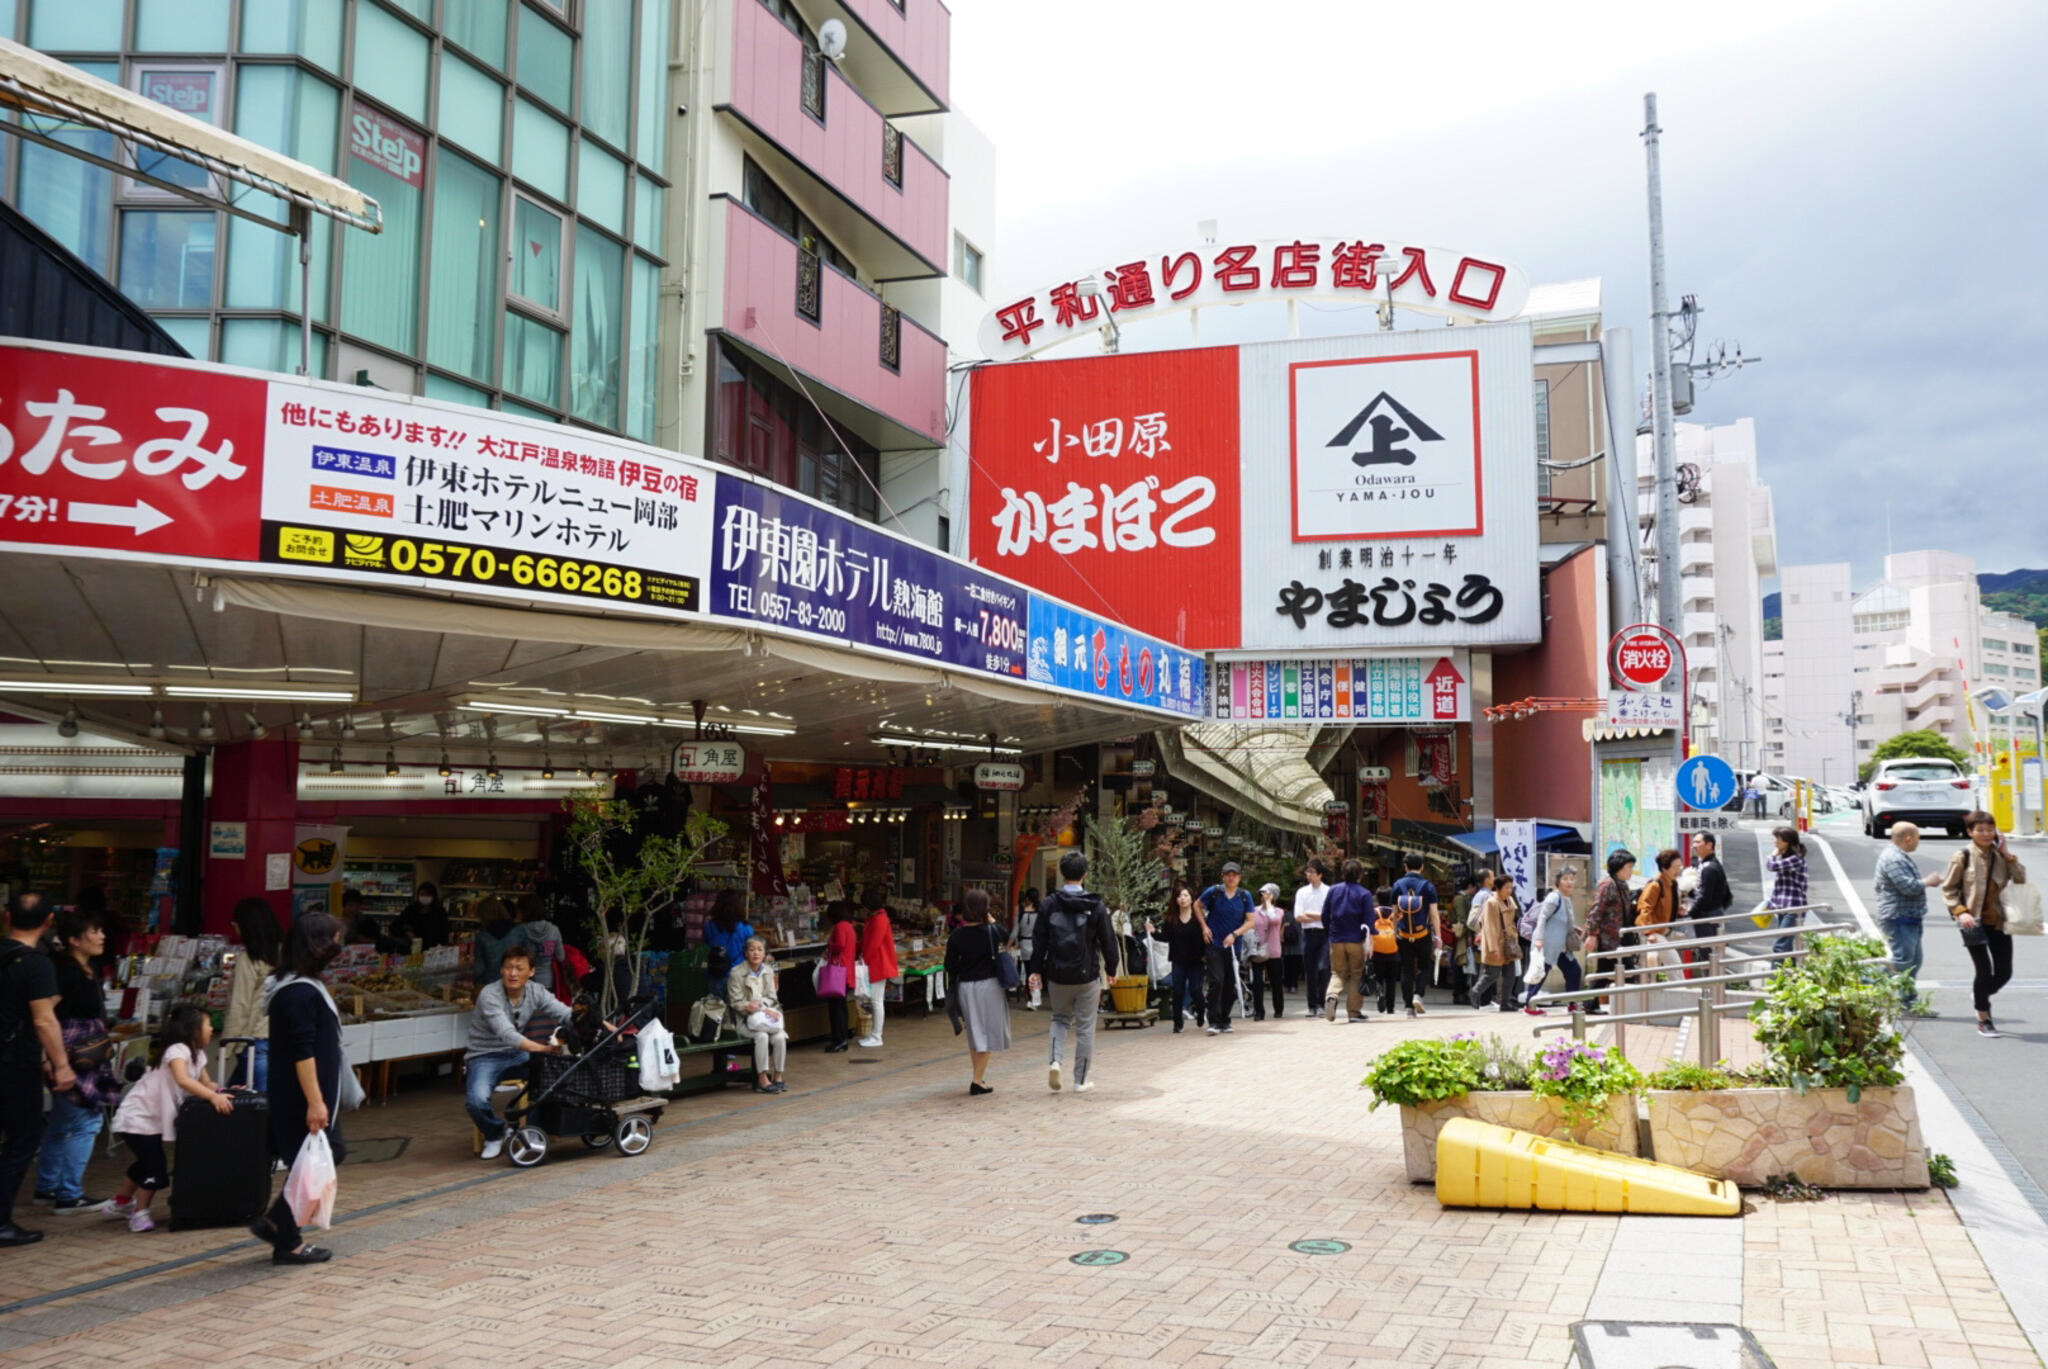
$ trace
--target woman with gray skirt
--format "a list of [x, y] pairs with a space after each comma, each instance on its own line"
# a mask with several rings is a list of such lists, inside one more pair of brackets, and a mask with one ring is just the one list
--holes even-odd
[[943, 969], [949, 989], [949, 1015], [957, 1032], [965, 1030], [972, 1068], [971, 1096], [992, 1094], [993, 1089], [985, 1083], [985, 1073], [992, 1053], [1007, 1050], [1011, 1043], [1007, 998], [997, 975], [997, 959], [1005, 934], [994, 918], [989, 894], [979, 889], [969, 889], [961, 899], [962, 924], [949, 935]]

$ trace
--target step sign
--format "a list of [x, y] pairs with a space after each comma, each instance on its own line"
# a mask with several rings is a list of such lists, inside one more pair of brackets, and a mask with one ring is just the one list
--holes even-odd
[[1678, 800], [1684, 807], [1697, 810], [1718, 809], [1734, 799], [1740, 791], [1733, 768], [1725, 761], [1713, 755], [1700, 755], [1689, 758], [1680, 765], [1675, 773], [1675, 789]]

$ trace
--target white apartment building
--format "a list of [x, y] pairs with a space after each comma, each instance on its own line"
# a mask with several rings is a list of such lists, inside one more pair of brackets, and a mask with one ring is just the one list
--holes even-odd
[[1953, 552], [1917, 551], [1887, 556], [1884, 580], [1845, 602], [1836, 597], [1847, 582], [1847, 565], [1787, 567], [1781, 579], [1785, 636], [1766, 650], [1765, 701], [1770, 717], [1765, 768], [1786, 774], [1839, 783], [1884, 740], [1904, 730], [1932, 730], [1967, 752], [1977, 740], [2001, 746], [2013, 730], [2014, 714], [1966, 707], [1965, 692], [1995, 686], [2017, 696], [2041, 687], [2034, 626], [2023, 618], [1982, 608], [1973, 559]]
[[[1766, 740], [1761, 580], [1777, 573], [1776, 534], [1771, 489], [1759, 479], [1754, 421], [1746, 418], [1726, 425], [1677, 424], [1675, 458], [1680, 477], [1679, 564], [1683, 639], [1693, 680], [1692, 733], [1701, 750], [1725, 757], [1740, 770], [1762, 765]], [[1643, 528], [1649, 528], [1655, 507], [1654, 454], [1649, 436], [1638, 437], [1639, 512]], [[1657, 568], [1653, 554], [1647, 554], [1644, 603], [1654, 604]]]

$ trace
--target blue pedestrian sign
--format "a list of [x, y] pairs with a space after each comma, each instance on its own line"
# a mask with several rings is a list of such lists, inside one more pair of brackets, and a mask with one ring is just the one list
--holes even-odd
[[1719, 808], [1735, 799], [1738, 792], [1738, 783], [1734, 770], [1726, 761], [1711, 755], [1698, 755], [1685, 760], [1678, 768], [1675, 775], [1676, 797], [1683, 806], [1697, 810], [1711, 810]]

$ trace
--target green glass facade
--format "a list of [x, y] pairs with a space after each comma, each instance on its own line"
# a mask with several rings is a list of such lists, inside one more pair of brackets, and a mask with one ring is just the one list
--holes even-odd
[[[379, 385], [410, 380], [418, 393], [575, 422], [652, 440], [668, 106], [664, 83], [671, 0], [17, 0], [0, 4], [0, 32], [344, 179], [378, 199], [386, 227], [377, 236], [315, 220], [311, 301], [314, 374], [345, 380], [368, 368]], [[19, 139], [0, 139], [0, 193], [152, 313], [197, 356], [268, 369], [296, 369], [301, 292], [295, 239]], [[160, 160], [136, 168], [173, 181], [195, 173], [181, 163]], [[106, 155], [107, 138], [83, 128], [57, 136]], [[247, 196], [248, 207], [283, 220], [264, 196]]]

